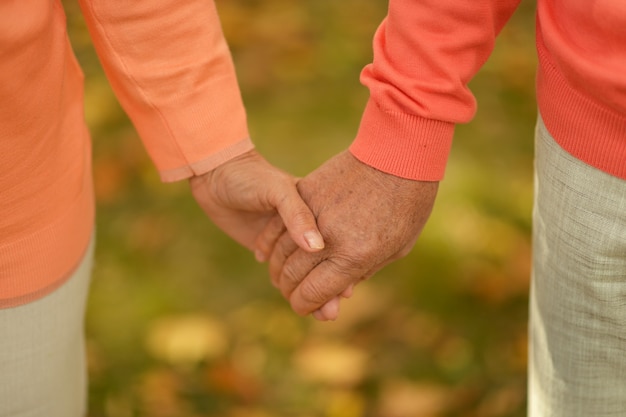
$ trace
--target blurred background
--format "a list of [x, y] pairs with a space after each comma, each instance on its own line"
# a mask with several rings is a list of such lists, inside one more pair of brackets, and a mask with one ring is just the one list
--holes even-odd
[[[471, 84], [480, 108], [472, 123], [458, 127], [447, 173], [431, 218], [413, 252], [358, 287], [353, 298], [343, 303], [339, 321], [325, 324], [296, 316], [270, 284], [266, 266], [256, 263], [251, 254], [234, 244], [209, 222], [192, 199], [186, 182], [163, 185], [104, 77], [76, 3], [65, 1], [71, 39], [86, 76], [86, 110], [94, 142], [94, 166], [98, 206], [96, 265], [87, 319], [91, 417], [428, 417], [449, 416], [484, 417], [525, 416], [527, 335], [527, 297], [529, 280], [533, 134], [536, 112], [534, 97], [534, 1], [524, 1], [500, 37], [491, 59]], [[271, 162], [301, 177], [347, 146], [355, 134], [368, 93], [358, 80], [361, 68], [371, 60], [371, 38], [386, 12], [386, 0], [217, 0], [224, 30], [233, 52], [253, 138], [260, 152]]]

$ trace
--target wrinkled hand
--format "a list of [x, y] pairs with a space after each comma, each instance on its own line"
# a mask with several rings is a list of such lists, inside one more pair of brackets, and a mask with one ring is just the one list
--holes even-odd
[[295, 312], [302, 315], [313, 313], [318, 320], [335, 320], [338, 315], [340, 296], [350, 296], [354, 285], [370, 276], [387, 264], [408, 254], [415, 243], [432, 210], [439, 183], [408, 180], [384, 173], [362, 163], [346, 151], [331, 159], [298, 183], [298, 188], [304, 200], [316, 215], [318, 226], [325, 240], [325, 249], [315, 253], [307, 253], [301, 250], [287, 233], [278, 218], [273, 219], [256, 243], [262, 259], [269, 260], [270, 273], [273, 283], [290, 303]]
[[255, 249], [254, 243], [258, 236], [276, 214], [285, 224], [290, 236], [299, 247], [309, 252], [319, 250], [325, 245], [316, 225], [316, 221], [311, 211], [301, 198], [296, 188], [296, 179], [271, 165], [253, 149], [233, 159], [202, 175], [193, 177], [189, 180], [192, 193], [198, 203], [211, 220], [228, 235], [243, 246], [251, 250]]

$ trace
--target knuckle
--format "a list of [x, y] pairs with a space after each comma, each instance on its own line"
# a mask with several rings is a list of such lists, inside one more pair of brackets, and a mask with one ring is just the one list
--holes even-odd
[[277, 240], [273, 250], [272, 257], [278, 263], [282, 266], [284, 265], [286, 261], [298, 248], [297, 244], [293, 240], [289, 234], [285, 232]]
[[297, 265], [293, 262], [286, 262], [283, 266], [280, 276], [282, 282], [286, 285], [295, 286], [304, 278], [298, 275], [300, 275], [298, 271], [300, 270]]
[[340, 275], [352, 275], [367, 268], [368, 265], [372, 263], [373, 255], [366, 252], [358, 252], [356, 251], [348, 255], [336, 254], [333, 258], [329, 259], [331, 269], [336, 273]]
[[319, 305], [325, 302], [330, 296], [326, 293], [325, 288], [326, 287], [319, 282], [307, 281], [303, 283], [300, 291], [302, 299], [307, 303], [313, 305]]
[[276, 261], [271, 261], [269, 267], [269, 274], [272, 282], [274, 286], [278, 286], [280, 283], [280, 279], [282, 267], [282, 265], [275, 262]]
[[282, 248], [278, 244], [274, 249], [270, 259], [269, 270], [270, 275], [273, 280], [279, 281], [280, 277], [281, 277], [283, 268], [285, 263], [286, 257]]
[[277, 241], [275, 245], [274, 250], [276, 258], [280, 260], [281, 264], [283, 263], [293, 251], [295, 245], [287, 234], [283, 234]]
[[291, 257], [285, 261], [280, 274], [280, 278], [281, 288], [283, 292], [283, 295], [287, 296], [291, 295], [291, 292], [303, 282], [309, 282], [306, 278], [311, 272], [320, 262], [320, 258], [313, 256], [308, 256], [304, 257]]

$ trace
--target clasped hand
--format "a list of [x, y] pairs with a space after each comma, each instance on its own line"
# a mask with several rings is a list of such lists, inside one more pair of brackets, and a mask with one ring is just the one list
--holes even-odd
[[313, 314], [318, 320], [334, 320], [338, 317], [340, 296], [349, 297], [356, 283], [369, 277], [387, 264], [406, 255], [412, 248], [430, 214], [439, 183], [408, 180], [384, 173], [362, 163], [346, 151], [335, 156], [299, 182], [293, 177], [269, 164], [253, 149], [207, 173], [190, 179], [192, 193], [199, 204], [212, 221], [233, 239], [254, 252], [259, 261], [269, 261], [269, 269], [272, 282], [290, 303], [293, 310], [300, 315]]
[[204, 174], [192, 177], [189, 182], [193, 196], [210, 219], [229, 236], [246, 248], [254, 250], [257, 238], [276, 214], [283, 219], [292, 239], [299, 247], [308, 252], [317, 251], [324, 247], [324, 243], [317, 227], [315, 218], [311, 211], [301, 198], [296, 189], [296, 179], [271, 165], [260, 155], [254, 149], [231, 160]]
[[290, 303], [293, 310], [300, 315], [313, 314], [318, 320], [334, 320], [338, 317], [340, 296], [349, 297], [356, 283], [369, 277], [387, 264], [408, 254], [415, 243], [432, 210], [439, 183], [409, 180], [384, 173], [360, 162], [346, 150], [327, 162], [297, 183], [298, 191], [317, 219], [317, 224], [325, 242], [325, 249], [313, 252], [302, 248], [302, 244], [295, 240], [285, 217], [276, 216], [266, 223], [266, 227], [256, 240], [257, 259], [269, 262], [269, 269], [272, 282]]

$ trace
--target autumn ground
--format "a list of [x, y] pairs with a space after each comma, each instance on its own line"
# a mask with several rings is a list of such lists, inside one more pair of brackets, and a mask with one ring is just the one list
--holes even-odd
[[[344, 304], [340, 320], [332, 324], [295, 316], [269, 283], [266, 269], [212, 226], [192, 200], [185, 183], [161, 184], [135, 133], [114, 98], [98, 64], [76, 4], [66, 1], [71, 38], [87, 77], [87, 118], [94, 138], [96, 187], [98, 202], [98, 251], [87, 320], [91, 417], [426, 417], [449, 416], [479, 417], [524, 416], [525, 404], [526, 329], [532, 187], [532, 141], [535, 113], [534, 94], [533, 1], [525, 2], [501, 35], [493, 56], [471, 85], [480, 105], [474, 122], [458, 127], [448, 170], [432, 217], [414, 251], [358, 287], [354, 297]], [[371, 58], [371, 36], [385, 13], [385, 0], [219, 0], [218, 5], [234, 56], [255, 144], [270, 161], [298, 175], [305, 175], [333, 154], [347, 147], [356, 131], [368, 91], [357, 82], [360, 70]]]

